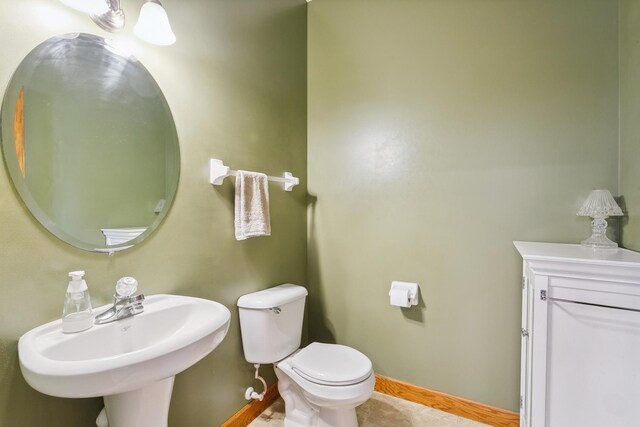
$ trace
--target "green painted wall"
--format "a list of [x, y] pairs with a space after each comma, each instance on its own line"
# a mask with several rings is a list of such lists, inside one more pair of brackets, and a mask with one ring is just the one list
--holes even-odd
[[[131, 33], [142, 2], [124, 0], [128, 23], [125, 31], [112, 37], [125, 45], [148, 68], [164, 92], [174, 116], [181, 146], [181, 181], [173, 208], [156, 233], [137, 247], [111, 257], [79, 251], [52, 237], [34, 220], [16, 196], [3, 164], [0, 176], [0, 292], [0, 427], [45, 426], [85, 427], [93, 424], [102, 402], [98, 399], [59, 399], [40, 394], [27, 385], [20, 374], [17, 352], [17, 338], [29, 329], [60, 316], [69, 270], [85, 269], [95, 306], [110, 301], [117, 278], [128, 274], [137, 277], [144, 294], [173, 293], [213, 299], [227, 305], [233, 314], [228, 337], [212, 354], [176, 378], [169, 425], [190, 427], [218, 425], [244, 405], [243, 391], [253, 383], [253, 367], [243, 359], [235, 300], [242, 294], [284, 282], [304, 283], [306, 278], [306, 3], [302, 0], [188, 0], [163, 2], [179, 41], [169, 48], [155, 47], [137, 40]], [[106, 35], [85, 16], [53, 0], [26, 0], [14, 3], [0, 1], [0, 92], [4, 91], [15, 68], [31, 49], [50, 36], [76, 31]], [[301, 179], [302, 185], [289, 194], [271, 186], [272, 237], [236, 242], [233, 236], [233, 179], [216, 188], [208, 184], [208, 158], [219, 157], [231, 166], [279, 174], [288, 169]]]
[[[602, 187], [617, 191], [618, 89], [618, 2], [582, 0], [512, 1], [508, 0], [400, 1], [317, 0], [310, 3], [308, 14], [308, 167], [310, 200], [308, 241], [310, 300], [310, 338], [352, 345], [371, 356], [377, 373], [517, 411], [520, 352], [520, 261], [512, 240], [577, 242], [589, 235], [589, 220], [574, 215], [589, 190]], [[421, 304], [407, 311], [389, 305], [387, 292], [393, 279], [420, 283]]]
[[640, 2], [636, 0], [620, 0], [620, 7], [620, 151], [620, 189], [619, 193], [624, 199], [627, 215], [622, 221], [622, 243], [627, 248], [640, 251], [640, 168], [638, 164], [640, 156], [640, 101]]

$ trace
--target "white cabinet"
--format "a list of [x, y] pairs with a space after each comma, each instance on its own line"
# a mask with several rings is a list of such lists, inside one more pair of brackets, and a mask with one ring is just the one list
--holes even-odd
[[513, 242], [523, 258], [521, 394], [520, 422], [522, 427], [640, 427], [640, 253], [622, 249], [602, 251], [596, 251], [577, 245], [527, 242]]

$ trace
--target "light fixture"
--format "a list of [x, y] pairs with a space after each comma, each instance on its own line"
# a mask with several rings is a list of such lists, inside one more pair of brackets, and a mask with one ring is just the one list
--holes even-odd
[[124, 12], [120, 6], [120, 0], [102, 0], [106, 2], [107, 8], [100, 13], [91, 13], [90, 15], [92, 20], [99, 26], [105, 30], [111, 32], [119, 32], [124, 28], [125, 22], [125, 17]]
[[171, 45], [175, 43], [176, 38], [171, 28], [166, 12], [158, 0], [147, 0], [141, 9], [138, 21], [134, 28], [134, 34], [141, 39], [153, 44], [160, 45]]
[[[163, 46], [175, 44], [176, 38], [171, 28], [168, 17], [166, 12], [158, 0], [146, 0], [141, 9], [138, 21], [134, 28], [134, 34], [141, 39], [150, 43]], [[110, 32], [119, 32], [125, 27], [125, 14], [120, 5], [120, 0], [59, 0], [63, 3], [75, 9], [83, 12], [89, 14], [92, 20], [103, 29]]]
[[595, 249], [617, 248], [618, 244], [607, 238], [606, 234], [607, 224], [606, 218], [610, 216], [622, 216], [623, 212], [614, 199], [609, 190], [593, 190], [589, 195], [577, 213], [578, 216], [585, 216], [592, 217], [592, 236], [580, 243], [583, 245]]

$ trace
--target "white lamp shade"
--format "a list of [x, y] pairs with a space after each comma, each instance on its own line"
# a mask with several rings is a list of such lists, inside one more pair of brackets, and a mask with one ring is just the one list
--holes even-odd
[[578, 216], [586, 216], [594, 218], [600, 217], [601, 218], [605, 218], [609, 216], [622, 216], [623, 212], [614, 199], [609, 190], [593, 190], [589, 195], [577, 213]]
[[159, 3], [152, 0], [145, 3], [141, 9], [138, 21], [134, 28], [135, 35], [141, 39], [147, 42], [158, 45], [170, 45], [175, 43], [176, 38], [171, 28], [167, 14], [163, 7]]
[[59, 0], [64, 4], [76, 10], [89, 14], [93, 14], [100, 15], [106, 12], [110, 8], [105, 0]]

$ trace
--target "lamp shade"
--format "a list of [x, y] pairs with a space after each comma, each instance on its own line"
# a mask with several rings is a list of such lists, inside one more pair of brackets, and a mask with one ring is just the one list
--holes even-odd
[[623, 212], [614, 199], [609, 190], [593, 190], [586, 199], [581, 207], [577, 212], [577, 216], [586, 216], [594, 218], [605, 218], [609, 216], [622, 216]]
[[176, 38], [171, 28], [168, 17], [166, 12], [159, 2], [155, 0], [149, 0], [142, 6], [138, 21], [134, 28], [135, 35], [141, 39], [147, 42], [158, 45], [170, 45], [175, 43]]

